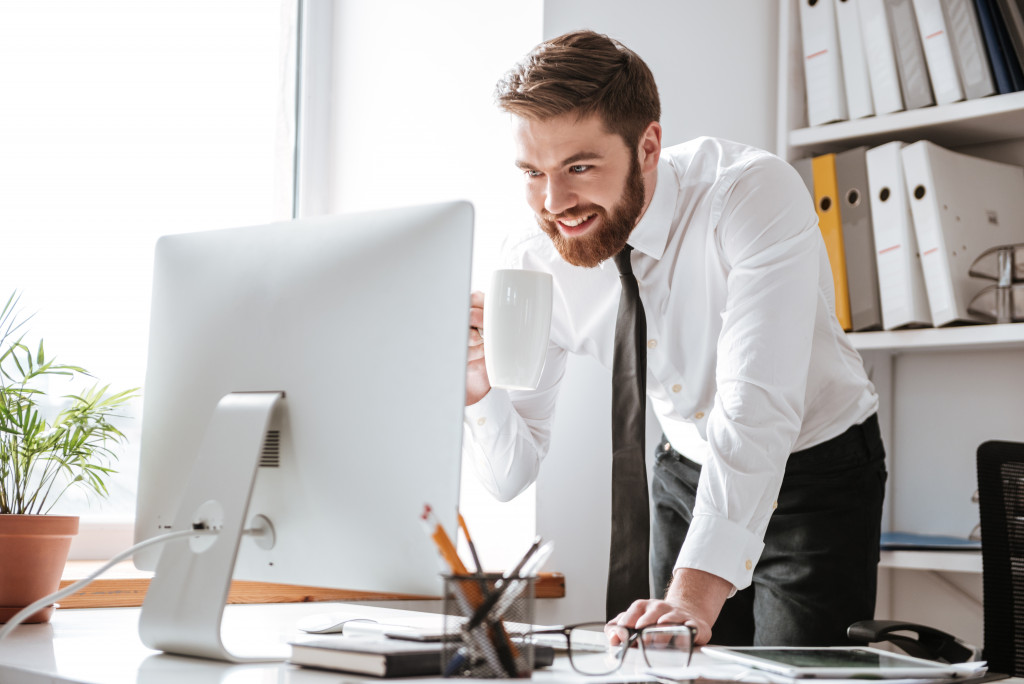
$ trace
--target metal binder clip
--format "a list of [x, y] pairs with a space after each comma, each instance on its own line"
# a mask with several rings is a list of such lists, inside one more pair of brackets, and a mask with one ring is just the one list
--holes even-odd
[[996, 246], [982, 253], [974, 262], [969, 270], [969, 275], [996, 281], [996, 284], [985, 288], [976, 294], [968, 307], [969, 312], [997, 323], [1024, 322], [1024, 259], [1016, 260], [1016, 253], [1018, 249], [1024, 254], [1024, 244]]

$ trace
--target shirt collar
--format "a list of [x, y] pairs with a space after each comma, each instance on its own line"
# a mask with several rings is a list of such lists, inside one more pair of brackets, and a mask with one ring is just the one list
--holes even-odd
[[[666, 249], [671, 230], [671, 226], [679, 190], [674, 170], [665, 157], [661, 155], [658, 164], [655, 190], [650, 203], [640, 221], [631, 233], [628, 242], [636, 250], [659, 261]], [[615, 267], [608, 259], [609, 267]]]

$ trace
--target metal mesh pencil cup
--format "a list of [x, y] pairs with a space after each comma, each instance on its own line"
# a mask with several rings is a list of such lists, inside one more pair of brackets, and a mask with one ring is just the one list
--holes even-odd
[[447, 677], [498, 678], [525, 678], [531, 676], [533, 669], [533, 648], [531, 643], [520, 638], [522, 633], [530, 629], [533, 623], [535, 599], [535, 577], [505, 578], [496, 574], [444, 576], [444, 611], [445, 639], [442, 654], [442, 673]]

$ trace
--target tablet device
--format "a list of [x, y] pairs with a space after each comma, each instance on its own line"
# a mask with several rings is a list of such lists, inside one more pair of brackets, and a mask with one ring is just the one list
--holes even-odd
[[950, 665], [867, 647], [741, 647], [705, 646], [700, 651], [712, 657], [797, 678], [919, 678], [924, 677], [947, 678], [961, 675], [963, 671]]

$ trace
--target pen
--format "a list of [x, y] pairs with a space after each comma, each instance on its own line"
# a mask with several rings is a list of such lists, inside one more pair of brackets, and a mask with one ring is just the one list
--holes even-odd
[[[504, 575], [499, 586], [495, 586], [495, 591], [488, 596], [485, 601], [478, 606], [466, 626], [466, 630], [471, 630], [478, 626], [488, 615], [503, 596], [506, 598], [502, 602], [504, 609], [499, 611], [494, 619], [500, 619], [501, 615], [518, 596], [526, 585], [526, 581], [521, 579], [520, 575], [530, 559], [537, 551], [540, 545], [540, 539], [538, 536], [515, 568]], [[553, 547], [553, 542], [549, 542], [543, 546], [544, 552], [536, 557], [539, 562], [531, 564], [531, 571], [538, 568], [547, 558]], [[517, 589], [505, 596], [506, 593], [513, 584], [517, 584]]]
[[508, 672], [514, 673], [516, 666], [514, 656], [516, 650], [504, 630], [501, 619], [515, 601], [529, 585], [529, 581], [522, 578], [523, 573], [531, 577], [545, 563], [553, 549], [553, 541], [540, 546], [541, 538], [537, 537], [514, 568], [506, 573], [496, 584], [494, 589], [476, 609], [463, 629], [464, 634], [474, 634], [476, 629], [486, 621], [488, 625], [499, 628], [503, 638], [495, 642], [501, 662]]
[[554, 542], [550, 541], [539, 548], [529, 561], [522, 566], [519, 579], [513, 579], [508, 588], [504, 590], [495, 608], [491, 612], [491, 618], [499, 621], [528, 586], [527, 578], [535, 576], [546, 562], [553, 550]]
[[513, 569], [510, 574], [513, 577], [518, 576], [522, 571], [524, 567], [531, 557], [538, 549], [541, 543], [541, 537], [537, 536], [524, 555]]
[[474, 543], [470, 534], [464, 518], [459, 511], [458, 518], [459, 526], [462, 530], [472, 556], [477, 573], [482, 573], [482, 566]]

